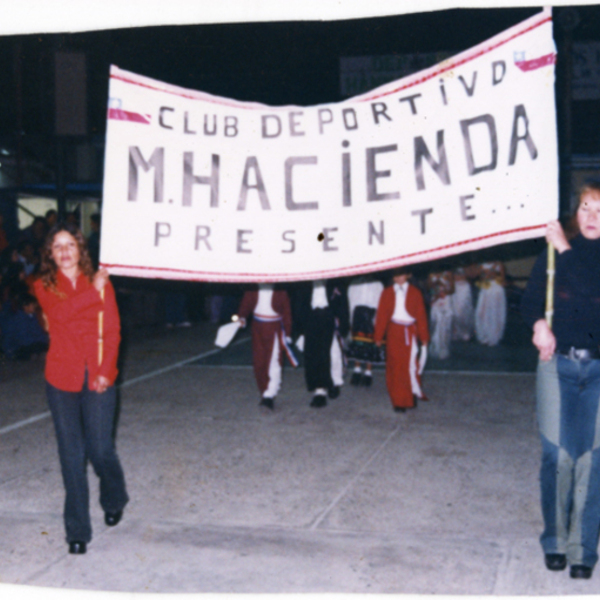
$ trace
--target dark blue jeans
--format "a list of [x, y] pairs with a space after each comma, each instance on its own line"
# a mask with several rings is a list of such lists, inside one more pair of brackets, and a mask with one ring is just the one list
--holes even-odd
[[600, 526], [600, 360], [573, 360], [556, 354], [551, 361], [538, 363], [537, 400], [538, 418], [542, 440], [542, 464], [540, 472], [542, 508], [545, 527], [540, 540], [545, 553], [565, 553], [570, 564], [582, 564], [593, 568], [598, 559], [597, 549]]
[[66, 492], [64, 515], [67, 542], [77, 541], [90, 542], [92, 534], [89, 511], [89, 492], [87, 476], [87, 460], [89, 459], [100, 480], [100, 504], [105, 512], [117, 512], [123, 509], [128, 500], [123, 473], [116, 451], [112, 435], [116, 406], [116, 392], [113, 385], [102, 394], [89, 390], [86, 381], [81, 392], [67, 392], [58, 389], [46, 382], [47, 397], [56, 432], [62, 475]]

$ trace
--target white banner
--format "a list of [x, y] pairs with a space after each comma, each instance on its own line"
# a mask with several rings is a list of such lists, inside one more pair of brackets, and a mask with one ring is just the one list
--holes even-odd
[[553, 43], [551, 13], [548, 9], [491, 39], [436, 66], [344, 102], [307, 107], [277, 107], [236, 101], [173, 86], [111, 67], [105, 170], [101, 262], [116, 275], [212, 281], [292, 281], [352, 275], [426, 261], [467, 251], [543, 235], [545, 224], [558, 215], [558, 176], [554, 94], [555, 47]]

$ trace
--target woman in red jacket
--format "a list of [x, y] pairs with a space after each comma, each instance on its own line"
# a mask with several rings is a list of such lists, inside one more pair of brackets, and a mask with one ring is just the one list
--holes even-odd
[[47, 396], [55, 427], [62, 473], [66, 494], [64, 513], [66, 537], [70, 553], [83, 554], [91, 537], [89, 498], [86, 464], [88, 457], [100, 479], [100, 502], [105, 514], [105, 523], [112, 526], [119, 522], [128, 499], [123, 472], [116, 452], [112, 435], [116, 406], [115, 380], [117, 375], [117, 361], [120, 338], [120, 323], [114, 290], [104, 269], [95, 273], [81, 232], [72, 224], [58, 224], [49, 233], [43, 249], [40, 277], [34, 284], [36, 295], [44, 313], [50, 336], [45, 372]]

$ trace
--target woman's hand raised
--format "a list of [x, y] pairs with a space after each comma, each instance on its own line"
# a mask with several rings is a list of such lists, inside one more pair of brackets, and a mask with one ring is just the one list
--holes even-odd
[[559, 221], [555, 220], [548, 223], [546, 233], [546, 238], [547, 242], [552, 244], [559, 254], [572, 248], [566, 238], [564, 231]]
[[105, 269], [101, 269], [94, 275], [93, 284], [98, 292], [101, 292], [104, 287], [108, 281], [109, 275], [108, 271]]

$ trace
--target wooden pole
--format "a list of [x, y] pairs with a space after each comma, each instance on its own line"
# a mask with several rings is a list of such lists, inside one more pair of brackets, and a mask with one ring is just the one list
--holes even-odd
[[[98, 315], [98, 366], [100, 367], [102, 363], [103, 359], [103, 320], [104, 312], [105, 311], [101, 310]], [[100, 292], [100, 297], [104, 303], [104, 287]]]
[[552, 244], [548, 242], [547, 272], [546, 304], [545, 317], [550, 329], [552, 328], [553, 309], [554, 291], [555, 260], [555, 252]]

